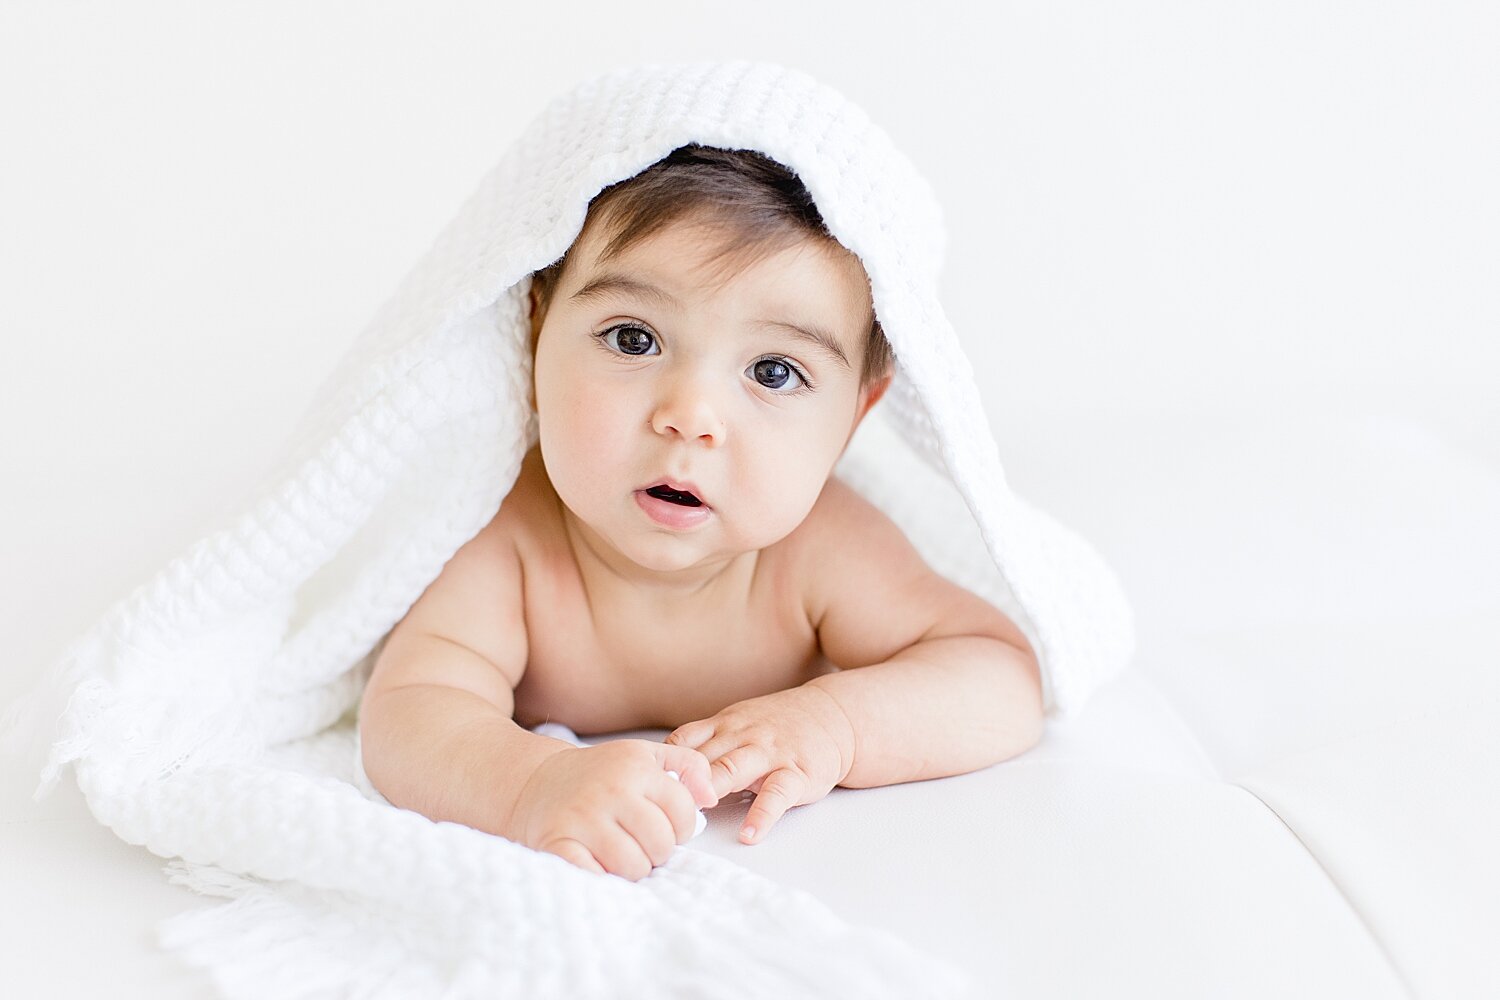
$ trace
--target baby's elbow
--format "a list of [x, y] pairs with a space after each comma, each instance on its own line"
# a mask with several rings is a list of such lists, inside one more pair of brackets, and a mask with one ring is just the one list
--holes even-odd
[[1017, 707], [1011, 715], [1007, 735], [1005, 756], [1001, 759], [1009, 759], [1020, 755], [1034, 748], [1041, 742], [1045, 728], [1045, 717], [1039, 706], [1027, 704]]
[[1015, 755], [1023, 753], [1037, 746], [1041, 741], [1045, 731], [1045, 714], [1039, 698], [1034, 706], [1028, 703], [1024, 710], [1022, 719], [1018, 726], [1019, 740]]
[[1008, 743], [1007, 759], [1030, 750], [1039, 744], [1045, 732], [1045, 710], [1042, 693], [1039, 666], [1031, 652], [1010, 647], [1012, 654], [1007, 665], [1008, 684], [1005, 694]]

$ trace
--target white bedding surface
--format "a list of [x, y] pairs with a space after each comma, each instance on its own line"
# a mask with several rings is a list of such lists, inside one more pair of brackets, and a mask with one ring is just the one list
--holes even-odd
[[728, 802], [709, 812], [710, 826], [691, 846], [734, 860], [779, 881], [804, 887], [849, 920], [876, 924], [968, 969], [1000, 997], [1074, 997], [1127, 995], [1328, 998], [1352, 987], [1364, 998], [1399, 998], [1402, 994], [1359, 918], [1287, 827], [1251, 795], [1206, 773], [1192, 737], [1145, 681], [1132, 675], [1114, 682], [1091, 703], [1087, 717], [1053, 727], [1043, 745], [1006, 766], [949, 778], [876, 789], [837, 789], [819, 804], [788, 812], [765, 843], [747, 848], [735, 838], [749, 804]]
[[[1500, 812], [1493, 791], [1500, 746], [1491, 734], [1497, 705], [1500, 604], [1500, 459], [1412, 421], [1378, 416], [1217, 417], [1201, 415], [1055, 424], [1004, 454], [1017, 489], [1093, 539], [1120, 572], [1138, 608], [1142, 641], [1136, 667], [1025, 757], [976, 774], [882, 789], [844, 790], [786, 815], [765, 844], [745, 848], [734, 835], [746, 805], [725, 801], [691, 849], [710, 850], [813, 893], [848, 918], [884, 926], [979, 973], [998, 995], [1053, 996], [1455, 996], [1500, 985], [1478, 942], [1496, 937], [1500, 871], [1482, 846], [1500, 839]], [[31, 779], [6, 761], [0, 774], [0, 930], [9, 982], [41, 984], [56, 996], [207, 997], [207, 981], [155, 951], [150, 936], [157, 919], [208, 902], [164, 883], [159, 860], [96, 825], [70, 783], [40, 806], [25, 802]], [[68, 536], [38, 498], [35, 523], [53, 534], [31, 544], [64, 549]], [[30, 672], [7, 675], [0, 697], [17, 691]]]

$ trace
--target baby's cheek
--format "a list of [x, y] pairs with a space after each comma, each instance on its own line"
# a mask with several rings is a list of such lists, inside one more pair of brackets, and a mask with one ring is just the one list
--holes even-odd
[[815, 442], [804, 441], [794, 445], [781, 444], [759, 456], [752, 473], [749, 491], [755, 498], [753, 503], [741, 508], [750, 514], [754, 521], [755, 547], [764, 547], [786, 537], [803, 522], [826, 484], [830, 464], [818, 450]]
[[[618, 401], [605, 389], [581, 380], [560, 377], [549, 387], [550, 391], [544, 395], [539, 415], [544, 449], [551, 452], [555, 461], [588, 470], [602, 470], [609, 467], [611, 458], [618, 460], [620, 454], [619, 437], [630, 424]], [[562, 473], [548, 462], [549, 472]]]
[[570, 426], [577, 450], [590, 464], [589, 469], [601, 471], [614, 467], [639, 450], [629, 439], [638, 435], [642, 419], [628, 400], [621, 399], [605, 385], [592, 389], [585, 388], [576, 397], [570, 419]]

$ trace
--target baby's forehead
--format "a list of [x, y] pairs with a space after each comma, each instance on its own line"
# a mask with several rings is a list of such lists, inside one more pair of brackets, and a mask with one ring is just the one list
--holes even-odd
[[587, 224], [569, 251], [564, 285], [572, 299], [590, 299], [614, 293], [632, 293], [659, 300], [659, 305], [678, 305], [672, 292], [713, 295], [731, 286], [755, 278], [772, 289], [784, 286], [789, 297], [873, 316], [868, 277], [858, 257], [830, 238], [819, 238], [809, 234], [786, 234], [776, 239], [748, 241], [732, 227], [709, 219], [686, 219], [669, 224], [630, 244], [611, 246], [616, 234], [608, 225]]

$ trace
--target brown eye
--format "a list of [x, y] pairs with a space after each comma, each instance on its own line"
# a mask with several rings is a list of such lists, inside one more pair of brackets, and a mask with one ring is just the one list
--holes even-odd
[[790, 376], [790, 369], [782, 363], [771, 359], [764, 359], [757, 362], [754, 367], [756, 379], [763, 385], [769, 388], [781, 388], [788, 380]]
[[760, 385], [772, 389], [783, 389], [793, 378], [806, 385], [806, 381], [797, 370], [780, 358], [762, 358], [752, 366], [753, 377]]
[[653, 335], [648, 331], [640, 327], [631, 325], [621, 325], [605, 331], [601, 337], [620, 353], [631, 356], [641, 356], [651, 353], [655, 343]]

